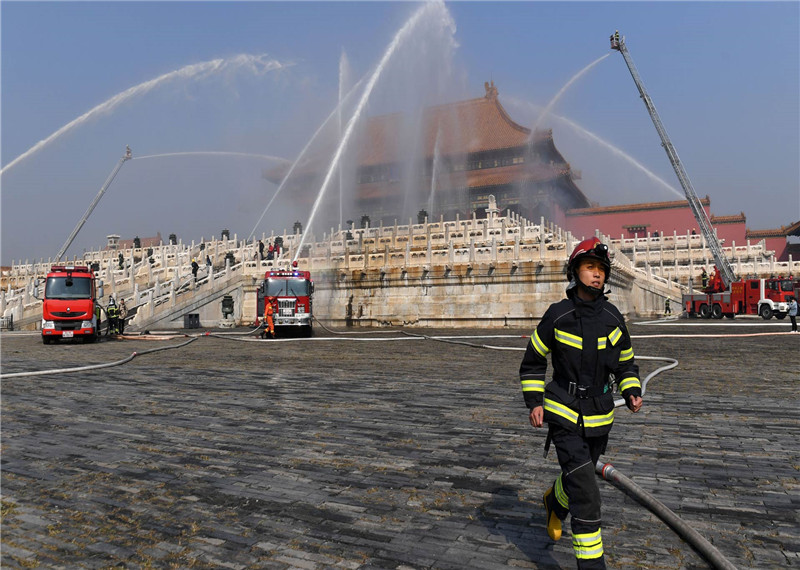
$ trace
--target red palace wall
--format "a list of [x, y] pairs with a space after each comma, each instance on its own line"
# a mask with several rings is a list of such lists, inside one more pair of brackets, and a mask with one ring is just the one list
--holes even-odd
[[[639, 209], [638, 205], [622, 206], [615, 208], [595, 208], [567, 211], [565, 225], [576, 237], [588, 237], [594, 235], [595, 230], [599, 230], [604, 234], [617, 239], [621, 236], [632, 239], [636, 233], [640, 237], [645, 237], [649, 234], [670, 235], [675, 231], [679, 234], [685, 234], [693, 229], [699, 234], [699, 228], [688, 204], [681, 207]], [[703, 206], [707, 213], [709, 207]]]
[[[675, 203], [631, 205], [573, 210], [566, 212], [564, 226], [578, 238], [593, 236], [596, 230], [615, 239], [623, 238], [645, 237], [649, 234], [654, 237], [656, 231], [661, 236], [677, 234], [684, 235], [693, 231], [700, 234], [699, 227], [689, 206], [684, 201]], [[724, 245], [729, 246], [734, 242], [738, 245], [746, 245], [746, 223], [743, 217], [734, 221], [722, 221], [712, 224]], [[710, 217], [709, 205], [704, 204], [704, 209]]]

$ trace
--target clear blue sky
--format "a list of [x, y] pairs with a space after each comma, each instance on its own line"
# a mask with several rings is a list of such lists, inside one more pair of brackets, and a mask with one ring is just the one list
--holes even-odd
[[[294, 158], [337, 103], [340, 57], [344, 51], [355, 79], [371, 73], [396, 33], [419, 7], [416, 3], [360, 2], [4, 2], [0, 3], [2, 64], [0, 117], [3, 167], [63, 126], [112, 97], [132, 87], [188, 65], [241, 54], [262, 55], [287, 67], [259, 75], [241, 68], [200, 78], [172, 80], [76, 127], [2, 173], [2, 265], [18, 259], [54, 256], [129, 144], [135, 156], [198, 151], [226, 151]], [[426, 27], [398, 50], [392, 63], [399, 86], [420, 91], [441, 82], [436, 92], [443, 100], [483, 96], [483, 82], [494, 79], [501, 101], [515, 121], [532, 127], [539, 111], [573, 75], [608, 52], [608, 35], [619, 28], [698, 194], [710, 196], [714, 215], [746, 214], [751, 229], [778, 227], [800, 220], [800, 2], [458, 2], [445, 5], [456, 28], [451, 37], [458, 45], [448, 52], [446, 38], [425, 43]], [[127, 238], [175, 233], [187, 243], [229, 229], [243, 237], [249, 233], [275, 189], [260, 174], [274, 163], [265, 158], [197, 155], [130, 161], [123, 168], [68, 253], [104, 246], [106, 235], [115, 233]], [[578, 183], [588, 196], [602, 205], [678, 198], [619, 155], [624, 153], [676, 188], [680, 188], [621, 56], [615, 51], [572, 85], [552, 110], [618, 149], [617, 153], [554, 116], [543, 123], [554, 130], [556, 147], [583, 177]], [[309, 212], [274, 210], [258, 231], [282, 230]], [[399, 100], [375, 95], [368, 112], [391, 112]]]

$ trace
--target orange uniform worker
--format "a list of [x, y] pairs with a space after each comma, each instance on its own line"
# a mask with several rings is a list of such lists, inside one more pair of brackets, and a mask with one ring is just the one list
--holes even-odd
[[268, 332], [272, 338], [275, 338], [274, 323], [273, 317], [274, 311], [272, 303], [273, 299], [271, 296], [267, 301], [265, 305], [264, 315], [265, 321], [265, 329], [261, 336], [265, 336]]

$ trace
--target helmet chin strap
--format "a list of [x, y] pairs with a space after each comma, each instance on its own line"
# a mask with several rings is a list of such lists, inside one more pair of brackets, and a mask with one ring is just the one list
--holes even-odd
[[588, 293], [596, 298], [604, 293], [604, 286], [600, 288], [593, 287], [585, 284], [579, 279], [577, 279], [577, 286], [588, 292]]

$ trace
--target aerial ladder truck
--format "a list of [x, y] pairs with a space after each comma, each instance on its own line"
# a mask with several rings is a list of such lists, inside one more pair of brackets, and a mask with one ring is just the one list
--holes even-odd
[[684, 191], [685, 195], [714, 261], [716, 270], [710, 285], [700, 293], [684, 294], [682, 300], [683, 307], [691, 317], [697, 315], [703, 318], [732, 318], [738, 314], [757, 314], [768, 320], [774, 315], [778, 318], [784, 318], [788, 311], [788, 298], [794, 295], [794, 284], [791, 279], [748, 279], [738, 280], [730, 263], [724, 254], [719, 241], [674, 147], [647, 92], [626, 46], [624, 37], [617, 31], [610, 36], [611, 49], [621, 53], [662, 142], [663, 147]]

